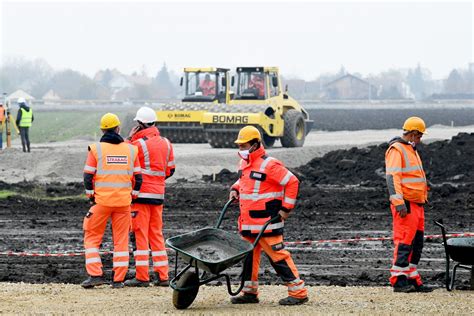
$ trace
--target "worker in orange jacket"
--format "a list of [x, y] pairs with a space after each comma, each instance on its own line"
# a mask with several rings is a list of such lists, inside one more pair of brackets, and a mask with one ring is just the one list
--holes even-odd
[[162, 215], [165, 190], [165, 179], [172, 176], [175, 170], [173, 147], [169, 140], [161, 136], [155, 124], [157, 120], [156, 112], [148, 107], [141, 107], [137, 112], [135, 120], [139, 124], [131, 130], [129, 137], [129, 141], [138, 147], [138, 153], [143, 179], [143, 184], [137, 198], [132, 205], [132, 229], [135, 242], [134, 256], [136, 269], [136, 277], [125, 282], [125, 286], [138, 287], [149, 286], [149, 261], [150, 247], [154, 271], [156, 276], [154, 283], [157, 286], [168, 286], [168, 260], [163, 233]]
[[265, 95], [265, 86], [264, 75], [260, 73], [257, 73], [253, 75], [252, 74], [252, 78], [249, 83], [249, 88], [256, 89], [257, 91], [257, 96], [260, 97], [264, 97]]
[[418, 117], [409, 117], [403, 125], [403, 136], [392, 139], [385, 154], [386, 176], [393, 222], [394, 257], [391, 269], [390, 282], [396, 292], [432, 292], [431, 288], [424, 286], [417, 268], [422, 252], [424, 236], [424, 205], [427, 201], [428, 187], [426, 177], [419, 154], [416, 147], [421, 141], [422, 135], [427, 132], [424, 121]]
[[119, 134], [120, 130], [120, 119], [114, 114], [108, 113], [101, 117], [100, 127], [103, 133], [99, 143], [95, 143], [89, 146], [89, 151], [84, 169], [84, 183], [87, 195], [93, 204], [83, 221], [86, 271], [90, 275], [81, 285], [85, 288], [92, 288], [105, 283], [99, 250], [109, 217], [112, 221], [112, 230], [114, 247], [113, 256], [113, 288], [122, 288], [129, 264], [129, 229], [131, 224], [130, 213], [130, 206], [132, 199], [138, 196], [142, 181], [141, 170], [138, 158], [138, 150], [135, 146], [125, 143], [123, 139]]
[[279, 219], [269, 225], [253, 251], [245, 260], [246, 272], [243, 277], [244, 281], [243, 295], [231, 298], [231, 303], [236, 304], [258, 303], [258, 277], [261, 251], [266, 252], [272, 266], [287, 286], [289, 296], [279, 301], [280, 305], [299, 305], [308, 301], [307, 291], [289, 252], [284, 249], [283, 238], [284, 221], [289, 217], [291, 211], [295, 206], [298, 191], [299, 181], [281, 162], [274, 158], [267, 156], [261, 141], [261, 136], [257, 128], [253, 126], [247, 126], [241, 129], [235, 142], [239, 147], [239, 154], [241, 158], [239, 174], [239, 178], [232, 187], [229, 198], [239, 199], [240, 213], [238, 224], [239, 230], [244, 239], [253, 243], [266, 221], [280, 214]]
[[204, 80], [200, 82], [199, 88], [201, 89], [203, 97], [204, 96], [215, 96], [216, 92], [216, 85], [215, 83], [211, 78], [209, 74], [206, 74]]

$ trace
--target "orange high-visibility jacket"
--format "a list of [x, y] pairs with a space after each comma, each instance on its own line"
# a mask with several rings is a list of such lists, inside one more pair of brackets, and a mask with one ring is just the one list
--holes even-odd
[[6, 116], [5, 112], [6, 112], [4, 107], [0, 107], [0, 124], [2, 124], [6, 118]]
[[174, 173], [175, 166], [173, 148], [169, 140], [160, 136], [159, 130], [155, 127], [150, 127], [136, 133], [131, 140], [133, 145], [138, 146], [138, 156], [140, 163], [143, 181], [138, 198], [133, 202], [148, 204], [162, 204], [164, 199], [165, 189], [165, 179]]
[[215, 95], [216, 93], [215, 89], [215, 85], [214, 81], [208, 80], [210, 81], [205, 81], [205, 80], [200, 83], [200, 88], [202, 91], [203, 96]]
[[114, 144], [103, 142], [99, 142], [89, 146], [90, 150], [84, 169], [84, 173], [94, 174], [93, 182], [94, 186], [94, 190], [86, 190], [86, 194], [95, 197], [95, 202], [100, 205], [114, 207], [119, 207], [131, 205], [132, 196], [139, 193], [132, 191], [133, 174], [139, 174], [141, 169], [137, 158], [138, 150], [135, 146], [123, 142], [119, 144]]
[[412, 145], [400, 138], [396, 138], [391, 142], [385, 155], [386, 171], [386, 177], [388, 189], [390, 197], [390, 201], [395, 207], [397, 211], [405, 209], [405, 204], [404, 200], [419, 203], [425, 203], [427, 200], [427, 193], [428, 189], [426, 177], [419, 154]]
[[[240, 213], [239, 222], [239, 230], [243, 236], [253, 236], [259, 233], [266, 221], [277, 215], [280, 210], [289, 211], [294, 208], [298, 192], [299, 181], [280, 161], [274, 158], [266, 156], [264, 148], [262, 147], [249, 154], [249, 161], [241, 160], [239, 174], [239, 178], [231, 188], [239, 193]], [[283, 232], [284, 223], [281, 219], [280, 221], [269, 225], [265, 231], [265, 236], [276, 235], [281, 235]]]

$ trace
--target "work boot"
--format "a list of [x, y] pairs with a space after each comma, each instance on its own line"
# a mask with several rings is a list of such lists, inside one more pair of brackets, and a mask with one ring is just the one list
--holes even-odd
[[239, 296], [233, 297], [231, 299], [231, 303], [234, 304], [252, 304], [259, 303], [259, 299], [258, 299], [257, 295], [253, 294], [245, 293], [244, 294]]
[[394, 292], [401, 293], [408, 293], [415, 292], [415, 285], [411, 284], [405, 275], [401, 275], [397, 277], [397, 280], [393, 286], [393, 288]]
[[156, 273], [155, 275], [156, 277], [154, 281], [153, 282], [154, 286], [167, 287], [169, 286], [169, 280], [161, 280], [159, 276], [159, 273]]
[[289, 296], [288, 297], [280, 300], [279, 303], [281, 305], [291, 306], [296, 305], [300, 305], [305, 303], [308, 302], [308, 297], [302, 298], [297, 298]]
[[429, 293], [433, 291], [434, 289], [435, 288], [424, 286], [425, 285], [421, 285], [419, 286], [415, 286], [415, 290], [416, 292], [425, 293]]
[[111, 286], [113, 289], [117, 289], [125, 287], [124, 286], [124, 282], [114, 282], [116, 281], [112, 282]]
[[125, 281], [124, 284], [125, 286], [130, 287], [148, 287], [150, 283], [149, 281], [142, 281], [135, 278], [133, 278], [133, 279]]
[[429, 293], [433, 291], [434, 289], [435, 288], [424, 286], [423, 284], [419, 285], [417, 284], [416, 280], [410, 279], [408, 280], [408, 284], [413, 285], [415, 288], [415, 292], [425, 293]]
[[416, 290], [415, 286], [411, 285], [405, 285], [401, 286], [394, 286], [393, 288], [394, 292], [401, 293], [409, 293], [416, 292]]
[[86, 280], [81, 283], [81, 286], [86, 289], [93, 288], [93, 287], [103, 285], [105, 282], [105, 278], [104, 280], [103, 276], [89, 276]]

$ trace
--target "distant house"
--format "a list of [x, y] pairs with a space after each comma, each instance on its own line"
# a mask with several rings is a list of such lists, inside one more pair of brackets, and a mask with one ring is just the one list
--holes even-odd
[[114, 77], [109, 83], [109, 87], [115, 90], [120, 90], [125, 88], [129, 88], [133, 86], [133, 84], [129, 82], [125, 76], [116, 76], [118, 77]]
[[7, 101], [8, 100], [11, 102], [16, 102], [19, 98], [23, 98], [28, 102], [32, 102], [30, 101], [35, 100], [35, 98], [21, 89], [18, 89], [7, 97]]
[[372, 99], [377, 98], [377, 88], [373, 85], [366, 81], [351, 74], [347, 74], [343, 76], [326, 84], [323, 89], [323, 93], [322, 97], [326, 99], [337, 100], [347, 100]]
[[42, 99], [45, 101], [57, 101], [61, 99], [61, 97], [53, 90], [51, 89], [43, 95]]

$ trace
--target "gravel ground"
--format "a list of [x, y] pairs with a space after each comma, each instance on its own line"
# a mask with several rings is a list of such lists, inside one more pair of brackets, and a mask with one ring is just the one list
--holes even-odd
[[168, 288], [138, 288], [113, 290], [105, 286], [91, 290], [85, 290], [76, 285], [52, 284], [45, 285], [0, 283], [0, 291], [2, 299], [0, 303], [0, 313], [13, 314], [136, 314], [190, 314], [207, 315], [211, 314], [226, 315], [271, 315], [353, 314], [407, 314], [440, 315], [445, 314], [470, 315], [474, 314], [474, 293], [466, 291], [447, 292], [440, 289], [428, 294], [405, 294], [393, 293], [391, 289], [386, 287], [346, 287], [324, 286], [309, 288], [310, 301], [305, 305], [293, 307], [280, 307], [277, 300], [286, 296], [286, 289], [282, 286], [263, 286], [260, 295], [261, 303], [257, 305], [236, 306], [230, 304], [228, 295], [223, 286], [202, 286], [195, 301], [187, 311], [176, 311], [171, 302], [172, 290]]

